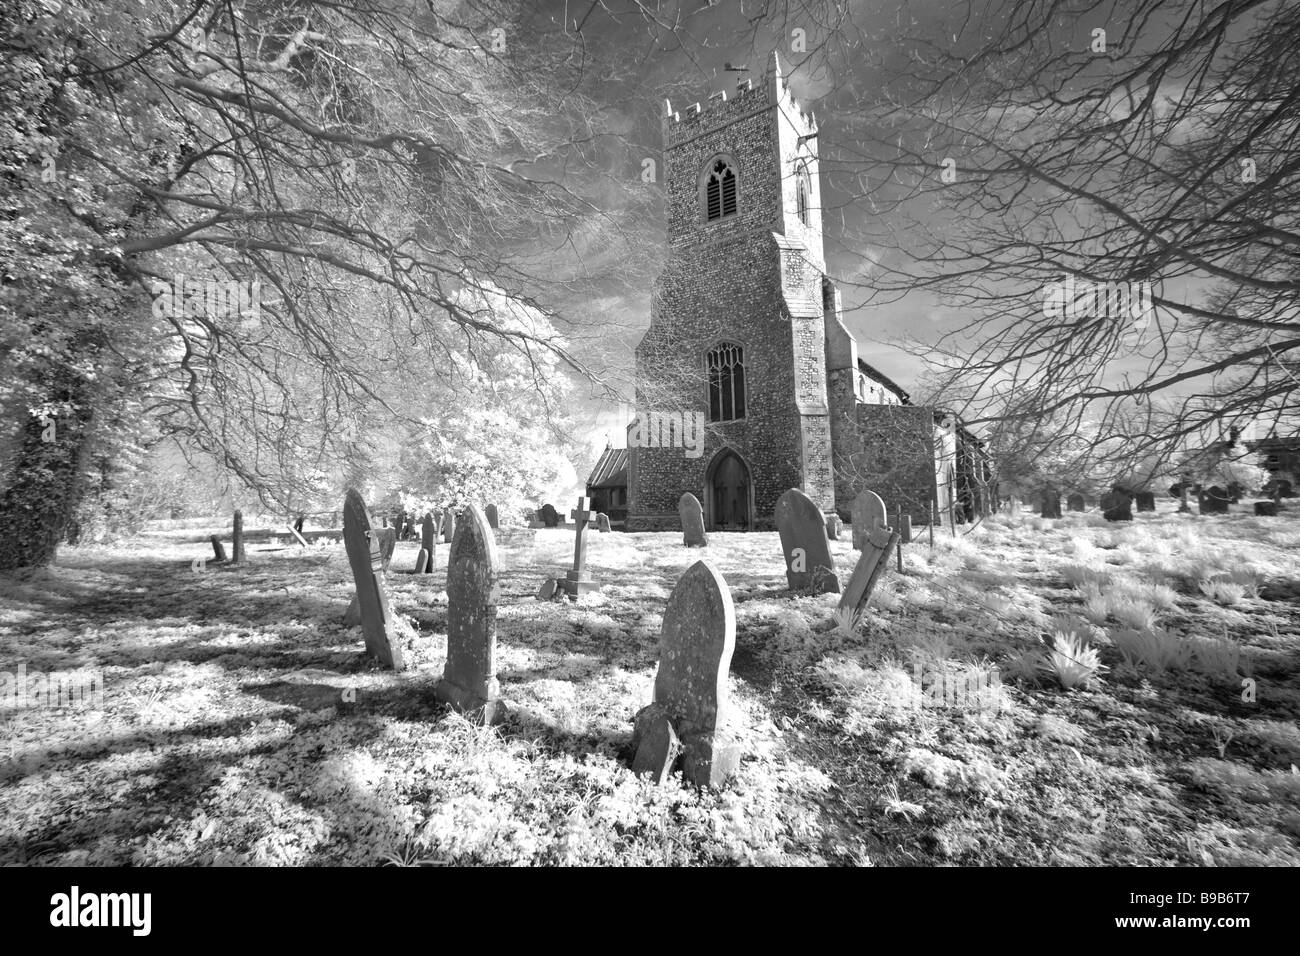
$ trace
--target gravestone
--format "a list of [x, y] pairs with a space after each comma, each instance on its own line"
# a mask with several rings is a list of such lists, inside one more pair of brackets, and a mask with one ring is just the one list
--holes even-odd
[[447, 659], [442, 677], [435, 686], [435, 696], [481, 724], [494, 724], [504, 718], [506, 709], [500, 696], [496, 670], [496, 627], [500, 566], [490, 525], [478, 505], [470, 505], [463, 512], [450, 549], [447, 572]]
[[422, 520], [421, 531], [421, 546], [414, 573], [419, 574], [425, 574], [432, 573], [436, 563], [436, 553], [437, 527], [432, 514], [427, 512]]
[[1060, 498], [1059, 494], [1054, 491], [1043, 491], [1040, 496], [1040, 514], [1041, 518], [1058, 519], [1062, 517]]
[[815, 503], [799, 489], [788, 489], [777, 502], [774, 515], [786, 564], [787, 581], [791, 590], [812, 589], [819, 593], [840, 593], [840, 585], [834, 571], [834, 561], [830, 554], [822, 513]]
[[607, 514], [603, 513], [599, 513], [597, 516], [597, 528], [598, 532], [605, 533], [611, 532], [610, 520]]
[[375, 533], [380, 543], [380, 552], [382, 564], [382, 569], [386, 572], [389, 567], [397, 539], [397, 530], [394, 526], [376, 529]]
[[1220, 514], [1229, 512], [1229, 496], [1226, 490], [1220, 486], [1214, 485], [1203, 491], [1200, 496], [1199, 505], [1201, 514]]
[[214, 552], [214, 556], [212, 560], [215, 563], [224, 563], [228, 561], [222, 540], [218, 535], [212, 535], [210, 539]]
[[488, 503], [484, 509], [484, 513], [490, 527], [495, 530], [499, 528], [499, 519], [497, 506], [493, 503]]
[[720, 573], [703, 559], [690, 567], [676, 584], [664, 613], [660, 643], [660, 660], [655, 679], [653, 702], [634, 717], [633, 747], [635, 752], [632, 769], [662, 782], [671, 773], [680, 749], [684, 780], [700, 787], [720, 787], [739, 770], [740, 744], [720, 724], [727, 707], [729, 669], [735, 643], [735, 613], [730, 591]]
[[557, 579], [553, 578], [547, 578], [540, 587], [537, 596], [537, 600], [551, 600], [557, 597], [558, 590]]
[[347, 489], [344, 506], [344, 542], [356, 586], [357, 602], [362, 630], [368, 652], [396, 670], [403, 670], [404, 664], [401, 647], [394, 638], [394, 627], [384, 587], [384, 562], [379, 538], [372, 530], [364, 501], [355, 489]]
[[236, 510], [233, 516], [231, 565], [242, 565], [246, 562], [243, 532], [243, 526], [242, 511]]
[[294, 540], [301, 546], [306, 547], [308, 543], [301, 533], [302, 518], [298, 518], [300, 519], [287, 527]]
[[838, 604], [839, 608], [858, 612], [867, 603], [879, 577], [887, 565], [890, 551], [899, 545], [900, 535], [888, 527], [878, 526], [872, 529], [862, 553]]
[[910, 514], [900, 514], [898, 521], [899, 526], [897, 529], [902, 543], [911, 543], [913, 539], [912, 519]]
[[678, 509], [683, 531], [683, 542], [685, 546], [692, 547], [709, 545], [704, 526], [702, 507], [697, 498], [689, 493], [684, 493], [679, 500]]
[[541, 519], [545, 527], [551, 528], [556, 527], [559, 521], [556, 510], [550, 503], [545, 503], [540, 512]]
[[1279, 509], [1279, 503], [1271, 501], [1255, 501], [1253, 505], [1254, 514], [1257, 516], [1277, 516]]
[[1076, 512], [1083, 512], [1085, 509], [1085, 499], [1083, 495], [1079, 493], [1073, 493], [1067, 499], [1067, 506], [1069, 511]]
[[449, 508], [444, 510], [441, 528], [444, 542], [449, 543], [453, 540], [456, 527], [456, 517], [453, 511]]
[[1135, 496], [1136, 511], [1141, 512], [1152, 512], [1156, 511], [1155, 496], [1153, 492], [1138, 492]]
[[1108, 521], [1132, 521], [1131, 498], [1127, 493], [1121, 491], [1113, 490], [1103, 495], [1100, 502], [1100, 506], [1103, 512], [1103, 517]]
[[590, 576], [586, 569], [587, 530], [594, 522], [595, 513], [591, 509], [591, 498], [579, 497], [577, 506], [571, 514], [576, 526], [575, 531], [574, 562], [573, 568], [566, 573], [565, 579], [557, 581], [557, 586], [561, 588], [571, 600], [577, 600], [585, 594], [600, 589], [601, 585]]
[[828, 539], [833, 540], [839, 540], [839, 535], [842, 529], [843, 523], [837, 514], [833, 513], [826, 517], [826, 530]]
[[874, 526], [887, 526], [887, 517], [884, 503], [878, 494], [868, 490], [862, 490], [855, 499], [851, 507], [852, 542], [855, 549], [863, 550], [870, 531]]

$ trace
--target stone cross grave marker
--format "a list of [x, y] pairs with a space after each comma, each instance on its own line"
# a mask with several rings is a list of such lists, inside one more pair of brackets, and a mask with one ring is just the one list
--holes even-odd
[[703, 547], [708, 545], [708, 541], [704, 526], [702, 506], [697, 498], [689, 493], [685, 493], [679, 498], [678, 510], [683, 532], [683, 542], [686, 547]]
[[565, 579], [557, 580], [557, 584], [571, 600], [577, 600], [583, 595], [600, 589], [601, 585], [590, 576], [586, 569], [587, 530], [594, 523], [595, 513], [591, 509], [591, 498], [579, 497], [576, 509], [570, 513], [576, 524], [573, 568], [567, 572]]
[[398, 671], [404, 667], [401, 645], [395, 640], [393, 622], [384, 587], [384, 564], [381, 542], [372, 529], [364, 501], [355, 489], [347, 489], [344, 507], [344, 542], [354, 578], [361, 625], [368, 653]]
[[840, 593], [840, 586], [834, 570], [834, 561], [830, 554], [823, 515], [814, 502], [801, 491], [792, 488], [785, 492], [777, 502], [774, 515], [785, 559], [788, 584], [792, 590], [813, 589], [818, 593]]
[[449, 543], [453, 540], [456, 527], [456, 517], [451, 508], [446, 508], [443, 513], [441, 528], [444, 542]]
[[870, 531], [874, 526], [887, 526], [886, 508], [883, 501], [879, 495], [869, 490], [863, 490], [855, 499], [851, 507], [852, 541], [854, 549], [863, 550]]
[[449, 553], [447, 573], [448, 619], [447, 659], [442, 678], [435, 684], [435, 696], [480, 724], [494, 724], [505, 718], [506, 707], [500, 696], [496, 670], [496, 631], [500, 568], [494, 538], [486, 517], [477, 505], [470, 504], [462, 513]]
[[664, 614], [660, 642], [660, 660], [655, 680], [653, 702], [634, 717], [633, 747], [635, 751], [632, 770], [662, 782], [670, 775], [680, 752], [684, 779], [698, 787], [720, 787], [739, 769], [740, 745], [721, 724], [727, 705], [729, 669], [735, 643], [736, 619], [729, 588], [720, 573], [703, 559], [690, 567], [675, 586]]
[[427, 574], [432, 573], [436, 564], [436, 545], [438, 528], [432, 513], [426, 513], [421, 524], [421, 546], [414, 571], [417, 574]]
[[1085, 501], [1084, 496], [1080, 493], [1074, 493], [1067, 497], [1067, 506], [1069, 511], [1076, 512], [1081, 512], [1085, 510]]
[[484, 513], [490, 527], [495, 530], [499, 528], [499, 519], [497, 506], [493, 503], [488, 503], [484, 509]]
[[900, 534], [888, 527], [876, 526], [871, 532], [857, 564], [837, 606], [841, 609], [848, 609], [855, 613], [859, 612], [867, 603], [881, 574], [887, 565], [890, 551], [899, 545]]

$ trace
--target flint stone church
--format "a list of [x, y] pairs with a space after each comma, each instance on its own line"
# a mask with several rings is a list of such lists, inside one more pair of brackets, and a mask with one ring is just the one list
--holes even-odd
[[[968, 520], [996, 503], [991, 463], [980, 441], [951, 414], [936, 407], [913, 405], [902, 388], [858, 357], [858, 344], [842, 320], [840, 293], [825, 271], [815, 117], [796, 103], [774, 52], [760, 87], [744, 80], [730, 97], [724, 91], [677, 114], [667, 102], [663, 129], [669, 253], [654, 293], [651, 324], [635, 352], [637, 416], [628, 426], [627, 450], [608, 448], [594, 470], [590, 496], [632, 531], [679, 529], [678, 499], [688, 491], [703, 504], [706, 527], [716, 530], [768, 530], [778, 498], [789, 488], [801, 489], [827, 514], [837, 512], [847, 520], [853, 499], [865, 487], [882, 495], [892, 517], [899, 507], [917, 523]], [[647, 429], [647, 422], [688, 421], [702, 413], [706, 428], [685, 447], [679, 436]]]

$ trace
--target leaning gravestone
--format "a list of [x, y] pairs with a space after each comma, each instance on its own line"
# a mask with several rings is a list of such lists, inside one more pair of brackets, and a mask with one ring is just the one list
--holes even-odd
[[1040, 498], [1040, 514], [1041, 518], [1058, 519], [1062, 517], [1060, 498], [1059, 494], [1054, 491], [1042, 491]]
[[1067, 506], [1069, 511], [1076, 512], [1081, 512], [1085, 510], [1085, 499], [1083, 495], [1079, 493], [1073, 493], [1067, 499]]
[[660, 644], [660, 660], [655, 680], [653, 702], [638, 712], [634, 719], [633, 747], [635, 752], [632, 769], [661, 783], [672, 772], [680, 750], [684, 780], [700, 787], [720, 787], [739, 770], [740, 745], [721, 725], [727, 704], [729, 670], [735, 642], [735, 610], [727, 584], [717, 570], [702, 559], [690, 567], [676, 584], [664, 613]]
[[456, 527], [456, 517], [453, 511], [449, 508], [444, 510], [442, 521], [442, 530], [444, 542], [449, 543], [453, 540]]
[[854, 549], [862, 550], [865, 546], [870, 530], [877, 525], [886, 526], [887, 522], [886, 509], [883, 501], [878, 494], [864, 489], [855, 499], [851, 507], [852, 540]]
[[484, 509], [484, 513], [490, 527], [495, 530], [499, 528], [499, 519], [497, 506], [493, 503], [488, 503]]
[[1156, 510], [1155, 497], [1154, 493], [1150, 492], [1138, 492], [1135, 496], [1136, 511], [1141, 512], [1153, 512]]
[[1103, 495], [1100, 502], [1100, 506], [1103, 512], [1103, 517], [1108, 521], [1132, 521], [1131, 498], [1126, 492], [1112, 490]]
[[218, 535], [212, 535], [210, 539], [214, 552], [213, 563], [225, 563], [227, 558], [223, 543], [221, 539]]
[[605, 533], [611, 532], [611, 527], [610, 520], [607, 514], [603, 513], [599, 513], [596, 517], [597, 521], [597, 528], [598, 532]]
[[545, 503], [540, 512], [540, 516], [545, 527], [552, 528], [557, 526], [559, 519], [555, 508], [550, 503]]
[[684, 493], [679, 500], [678, 509], [683, 531], [683, 542], [685, 546], [692, 547], [709, 545], [704, 526], [702, 507], [699, 501], [691, 493]]
[[1279, 508], [1278, 503], [1271, 501], [1254, 501], [1253, 506], [1255, 516], [1277, 516]]
[[1200, 513], [1205, 514], [1229, 513], [1229, 496], [1227, 490], [1215, 484], [1200, 494]]
[[815, 503], [799, 489], [788, 489], [777, 502], [774, 517], [778, 529], [786, 566], [788, 585], [793, 590], [812, 589], [819, 593], [840, 593], [840, 585], [834, 571], [834, 562], [831, 556], [822, 513]]
[[872, 529], [862, 553], [838, 604], [838, 608], [858, 612], [867, 603], [879, 577], [887, 565], [890, 552], [899, 544], [900, 534], [891, 528], [878, 526]]
[[396, 670], [402, 670], [404, 665], [401, 647], [394, 638], [394, 626], [384, 588], [384, 563], [379, 539], [372, 530], [364, 501], [355, 489], [347, 489], [344, 507], [344, 542], [355, 583], [362, 630], [368, 652]]
[[449, 553], [447, 577], [447, 659], [442, 679], [435, 684], [435, 696], [479, 723], [492, 724], [504, 719], [506, 708], [500, 697], [496, 669], [496, 623], [500, 566], [490, 525], [478, 505], [470, 505], [463, 512]]
[[432, 572], [436, 564], [436, 550], [437, 528], [432, 513], [426, 513], [421, 523], [421, 548], [418, 556], [415, 570], [415, 574], [427, 574]]
[[828, 539], [833, 540], [839, 540], [839, 535], [842, 529], [842, 522], [838, 514], [832, 513], [826, 517], [826, 530]]

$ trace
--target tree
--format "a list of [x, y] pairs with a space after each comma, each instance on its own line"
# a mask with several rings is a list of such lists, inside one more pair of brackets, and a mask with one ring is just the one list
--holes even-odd
[[[602, 157], [591, 145], [593, 104], [585, 89], [613, 77], [573, 54], [582, 38], [547, 35], [547, 42], [524, 42], [540, 28], [525, 2], [334, 4], [309, 0], [65, 1], [56, 17], [37, 0], [21, 0], [1, 28], [0, 161], [5, 177], [0, 243], [5, 263], [0, 379], [10, 453], [0, 496], [0, 569], [50, 561], [87, 486], [85, 467], [96, 455], [114, 461], [131, 444], [170, 439], [203, 454], [275, 508], [295, 505], [332, 459], [361, 469], [371, 429], [402, 419], [393, 408], [400, 389], [417, 380], [426, 393], [453, 388], [447, 355], [495, 345], [511, 349], [531, 369], [548, 353], [577, 375], [591, 371], [553, 335], [495, 325], [491, 315], [465, 307], [466, 295], [487, 287], [552, 316], [543, 303], [577, 295], [628, 254], [622, 219], [635, 220], [645, 195], [615, 177], [563, 175], [576, 166], [598, 171]], [[585, 262], [556, 269], [557, 244]], [[585, 190], [620, 199], [602, 212]]]

